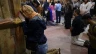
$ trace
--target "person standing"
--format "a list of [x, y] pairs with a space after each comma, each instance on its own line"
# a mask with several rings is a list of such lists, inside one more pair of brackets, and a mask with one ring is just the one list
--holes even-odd
[[73, 10], [78, 9], [79, 9], [80, 5], [80, 1], [74, 1], [73, 4]]
[[94, 14], [94, 8], [95, 4], [94, 0], [91, 0], [90, 3], [91, 7], [90, 11], [90, 15], [93, 16]]
[[66, 29], [70, 29], [71, 25], [71, 20], [73, 13], [73, 9], [71, 3], [68, 1], [65, 5], [65, 10], [64, 8], [65, 17], [64, 15], [65, 21], [65, 27]]
[[83, 2], [80, 6], [80, 12], [82, 16], [87, 15], [85, 14], [90, 14], [90, 12], [91, 6], [89, 1], [87, 0], [83, 0]]
[[24, 22], [23, 21], [22, 25], [24, 33], [27, 37], [26, 38], [26, 48], [29, 50], [31, 50], [31, 54], [46, 54], [47, 52], [48, 47], [46, 43], [47, 41], [47, 39], [45, 35], [44, 36], [44, 31], [46, 28], [46, 23], [45, 23], [40, 15], [34, 11], [32, 7], [28, 5], [24, 5], [21, 7], [21, 11], [25, 18], [26, 19], [28, 20]]
[[47, 0], [44, 2], [43, 9], [43, 16], [44, 16], [48, 15], [46, 13], [47, 10], [48, 12], [49, 2]]
[[36, 8], [39, 7], [40, 3], [38, 0], [28, 0], [30, 1], [26, 2], [26, 4], [31, 6], [35, 12], [38, 12]]
[[55, 7], [55, 3], [53, 1], [49, 7], [51, 8], [52, 12], [52, 22], [53, 20], [53, 23], [56, 18]]
[[[80, 13], [83, 17], [83, 19], [85, 15], [88, 14], [90, 15], [90, 11], [92, 4], [91, 6], [89, 0], [83, 0], [83, 2], [80, 6]], [[86, 25], [85, 23], [85, 29], [84, 33], [87, 33], [88, 31], [89, 25]]]
[[61, 10], [62, 6], [59, 0], [55, 5], [56, 15], [56, 23], [60, 23], [61, 19]]
[[30, 1], [26, 1], [26, 4], [31, 6], [34, 10], [36, 12], [42, 15], [43, 9], [39, 0], [28, 0]]

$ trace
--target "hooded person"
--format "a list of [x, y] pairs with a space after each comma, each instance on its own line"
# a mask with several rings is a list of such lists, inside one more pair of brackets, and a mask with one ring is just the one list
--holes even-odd
[[46, 24], [42, 19], [39, 14], [35, 12], [31, 6], [27, 5], [24, 5], [21, 7], [21, 11], [24, 16], [27, 20], [27, 23], [26, 21], [22, 23], [24, 33], [27, 37], [26, 38], [26, 48], [32, 51], [31, 54], [46, 54], [47, 52], [47, 47], [48, 49], [47, 43], [46, 45], [47, 39], [45, 35], [44, 36], [44, 31], [46, 28]]

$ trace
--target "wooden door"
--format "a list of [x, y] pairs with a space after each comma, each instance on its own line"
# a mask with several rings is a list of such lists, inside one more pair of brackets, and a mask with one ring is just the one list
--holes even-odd
[[6, 19], [13, 18], [14, 19], [18, 17], [18, 13], [20, 9], [21, 5], [21, 0], [0, 0], [0, 54], [25, 54], [25, 49], [26, 51], [25, 45], [25, 41], [22, 29], [23, 28], [18, 25], [12, 24], [11, 21], [6, 20]]

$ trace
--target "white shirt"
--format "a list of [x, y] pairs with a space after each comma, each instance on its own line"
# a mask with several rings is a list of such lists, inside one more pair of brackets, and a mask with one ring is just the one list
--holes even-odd
[[90, 2], [91, 8], [92, 9], [94, 9], [95, 3], [96, 2]]
[[89, 1], [88, 3], [84, 4], [86, 3], [82, 3], [80, 6], [80, 13], [83, 15], [90, 13], [91, 6]]
[[73, 2], [73, 7], [80, 7], [80, 3], [78, 2], [74, 3]]

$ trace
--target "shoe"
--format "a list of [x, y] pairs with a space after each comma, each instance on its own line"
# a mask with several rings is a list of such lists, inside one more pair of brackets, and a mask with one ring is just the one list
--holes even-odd
[[58, 23], [60, 23], [59, 21]]
[[36, 52], [32, 51], [31, 50], [31, 54], [36, 54]]
[[71, 28], [65, 27], [65, 29], [69, 29]]
[[90, 44], [90, 43], [87, 39], [84, 43], [84, 47], [89, 48]]

